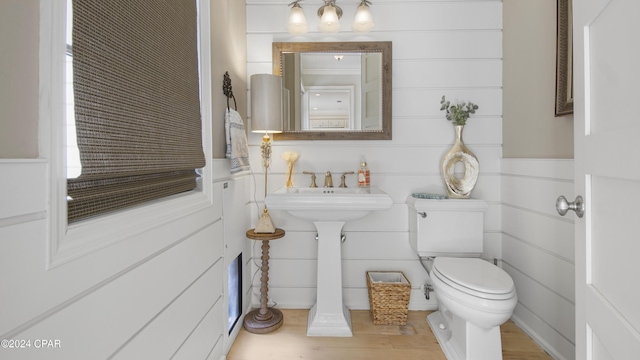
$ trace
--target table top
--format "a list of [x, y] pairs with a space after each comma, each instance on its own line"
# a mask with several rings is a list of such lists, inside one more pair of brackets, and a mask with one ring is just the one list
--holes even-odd
[[284, 229], [276, 228], [274, 233], [254, 233], [255, 229], [251, 229], [246, 232], [246, 237], [253, 240], [275, 240], [284, 237], [285, 233]]

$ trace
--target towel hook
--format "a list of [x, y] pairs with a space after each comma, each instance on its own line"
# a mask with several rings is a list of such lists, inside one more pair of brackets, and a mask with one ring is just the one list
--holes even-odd
[[233, 94], [232, 88], [231, 81], [228, 71], [225, 71], [225, 73], [223, 79], [223, 92], [224, 94], [227, 98], [227, 108], [230, 109], [229, 99], [233, 97], [235, 111], [236, 110], [237, 112], [237, 105], [235, 97]]

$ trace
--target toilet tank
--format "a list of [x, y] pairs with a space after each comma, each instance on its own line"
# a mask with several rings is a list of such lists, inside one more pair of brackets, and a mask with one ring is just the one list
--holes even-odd
[[479, 257], [483, 250], [483, 232], [484, 214], [488, 208], [487, 201], [476, 199], [421, 199], [409, 196], [406, 201], [409, 208], [409, 237], [411, 245], [420, 257], [446, 256], [455, 257]]

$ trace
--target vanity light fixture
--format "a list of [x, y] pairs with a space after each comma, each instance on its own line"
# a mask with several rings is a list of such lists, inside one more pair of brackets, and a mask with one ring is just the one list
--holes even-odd
[[[341, 8], [336, 4], [336, 0], [323, 0], [324, 4], [318, 9], [317, 14], [320, 20], [318, 27], [321, 32], [332, 33], [337, 33], [340, 29], [340, 24], [339, 20], [342, 16], [343, 12]], [[366, 0], [362, 0], [358, 6], [354, 22], [351, 28], [356, 32], [370, 32], [374, 26], [373, 19], [369, 7], [372, 1]], [[287, 29], [290, 34], [299, 35], [306, 33], [307, 29], [306, 19], [299, 3], [304, 0], [297, 0], [289, 4], [291, 8]]]

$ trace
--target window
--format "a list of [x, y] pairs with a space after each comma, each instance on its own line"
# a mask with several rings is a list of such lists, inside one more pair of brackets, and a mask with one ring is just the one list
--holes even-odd
[[[138, 241], [134, 235], [147, 233], [171, 221], [182, 221], [196, 212], [204, 210], [213, 204], [212, 166], [208, 163], [198, 170], [200, 175], [196, 189], [146, 203], [142, 206], [131, 207], [103, 216], [95, 216], [90, 219], [69, 224], [67, 214], [67, 201], [66, 138], [67, 128], [65, 120], [65, 87], [67, 6], [66, 1], [40, 0], [40, 109], [41, 153], [44, 158], [49, 159], [49, 177], [50, 181], [49, 202], [49, 242], [46, 268], [50, 269], [122, 241]], [[199, 73], [201, 98], [200, 105], [201, 116], [197, 131], [202, 140], [202, 149], [205, 159], [211, 158], [211, 99], [210, 0], [197, 0], [198, 17], [197, 22]]]
[[170, 2], [143, 2], [124, 0], [101, 2], [89, 0], [72, 0], [72, 53], [74, 114], [78, 148], [81, 162], [81, 175], [67, 180], [68, 219], [70, 223], [100, 214], [183, 192], [196, 189], [197, 169], [206, 165], [202, 146], [198, 62], [197, 0]]
[[77, 142], [75, 123], [74, 101], [73, 88], [73, 74], [72, 43], [72, 19], [73, 13], [71, 3], [72, 0], [67, 0], [67, 18], [66, 35], [65, 80], [65, 108], [66, 114], [65, 118], [66, 140], [66, 175], [67, 179], [77, 178], [81, 172], [81, 165]]

